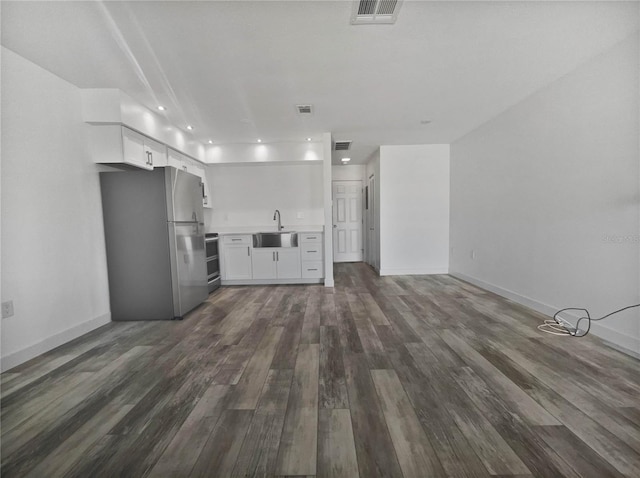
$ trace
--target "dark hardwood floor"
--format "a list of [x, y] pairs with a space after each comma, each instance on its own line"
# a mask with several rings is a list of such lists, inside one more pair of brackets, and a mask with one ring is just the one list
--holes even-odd
[[544, 316], [449, 276], [378, 277], [364, 264], [336, 264], [336, 289], [313, 286], [230, 287], [221, 289], [182, 322], [112, 323], [1, 375], [2, 476], [58, 477], [311, 476], [483, 477], [488, 476], [594, 477], [640, 477], [640, 362], [607, 347], [594, 338], [576, 339], [546, 335], [535, 329]]

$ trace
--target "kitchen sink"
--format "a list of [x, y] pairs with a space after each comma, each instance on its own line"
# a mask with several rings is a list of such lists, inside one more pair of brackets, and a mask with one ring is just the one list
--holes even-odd
[[256, 248], [283, 247], [298, 247], [298, 232], [282, 231], [280, 232], [264, 232], [253, 234], [253, 247]]

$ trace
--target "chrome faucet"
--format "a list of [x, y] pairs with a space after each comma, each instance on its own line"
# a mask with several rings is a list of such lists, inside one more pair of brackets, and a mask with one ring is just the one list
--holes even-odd
[[280, 231], [284, 228], [283, 227], [281, 224], [281, 220], [280, 211], [276, 209], [274, 213], [273, 221], [274, 219], [275, 221], [277, 216], [278, 225], [277, 223], [278, 229], [278, 231]]

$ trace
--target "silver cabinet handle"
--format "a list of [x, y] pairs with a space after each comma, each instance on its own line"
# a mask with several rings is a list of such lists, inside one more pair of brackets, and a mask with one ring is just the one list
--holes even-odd
[[277, 250], [276, 255], [276, 261], [279, 261], [279, 253]]
[[250, 256], [250, 247], [248, 246], [247, 248], [248, 256]]
[[314, 250], [311, 250], [307, 251], [307, 253], [316, 253], [319, 251]]
[[243, 239], [237, 238], [232, 238], [232, 241], [240, 241]]
[[319, 269], [315, 268], [310, 268], [306, 270], [310, 271], [316, 271]]
[[149, 152], [150, 161], [150, 165], [153, 165], [153, 153], [151, 152]]
[[275, 261], [275, 252], [272, 252], [272, 261]]
[[307, 236], [307, 239], [317, 239], [317, 237], [313, 236]]

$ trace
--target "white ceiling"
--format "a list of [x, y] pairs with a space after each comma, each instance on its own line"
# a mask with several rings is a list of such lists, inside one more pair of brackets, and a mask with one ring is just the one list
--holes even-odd
[[[349, 25], [352, 4], [348, 1], [68, 2], [2, 2], [2, 44], [79, 87], [118, 87], [152, 109], [160, 103], [168, 108], [167, 115], [177, 125], [192, 124], [199, 139], [218, 143], [300, 141], [330, 130], [335, 140], [353, 140], [352, 151], [334, 154], [334, 162], [348, 154], [354, 163], [363, 163], [380, 144], [450, 143], [639, 29], [639, 4], [635, 2], [437, 2], [404, 0], [396, 25]], [[313, 104], [315, 112], [311, 117], [299, 117], [294, 104]]]

